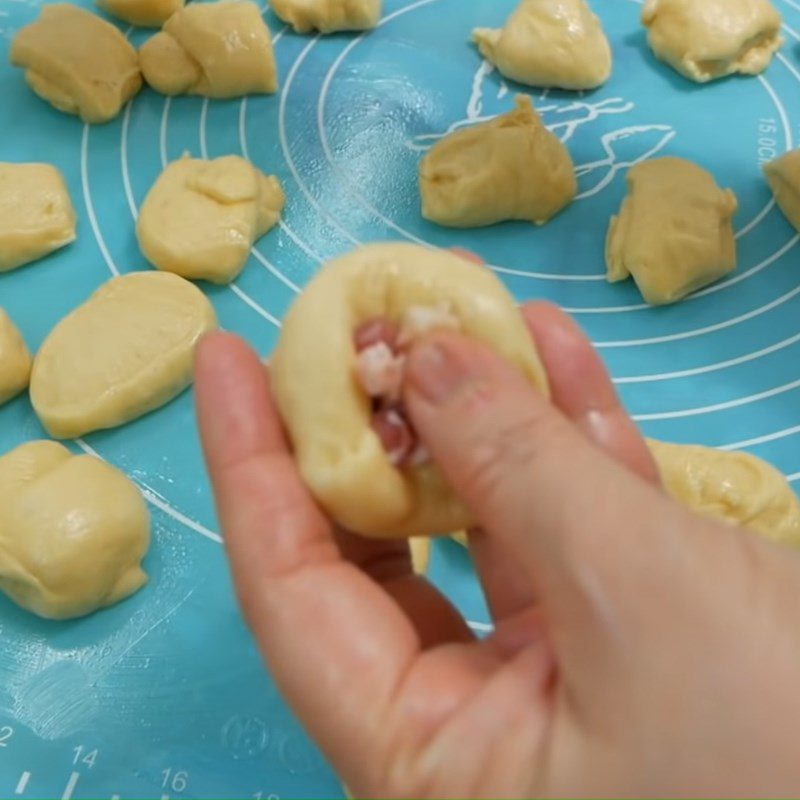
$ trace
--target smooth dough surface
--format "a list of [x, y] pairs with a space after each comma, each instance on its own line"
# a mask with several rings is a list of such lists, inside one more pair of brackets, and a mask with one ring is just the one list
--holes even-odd
[[371, 429], [372, 404], [357, 382], [354, 332], [359, 325], [376, 317], [398, 323], [408, 307], [448, 304], [464, 334], [488, 345], [515, 366], [536, 389], [548, 394], [548, 380], [514, 301], [491, 271], [449, 252], [398, 243], [366, 246], [326, 265], [293, 304], [285, 318], [279, 341], [270, 362], [271, 386], [295, 450], [301, 474], [318, 502], [340, 525], [368, 536], [395, 538], [443, 534], [470, 524], [469, 516], [433, 464], [399, 470], [392, 465], [377, 434]]
[[84, 615], [128, 597], [144, 585], [148, 579], [140, 564], [149, 546], [149, 515], [141, 494], [134, 484], [119, 471], [98, 458], [86, 455], [75, 456], [60, 444], [48, 440], [23, 444], [0, 458], [0, 589], [19, 605], [40, 616], [53, 619], [66, 619]]
[[768, 0], [646, 0], [641, 19], [648, 30], [647, 37], [654, 54], [687, 78], [699, 82], [705, 82], [735, 73], [758, 74], [765, 69], [782, 43], [780, 32], [781, 16]]
[[156, 268], [192, 279], [203, 279], [216, 283], [229, 283], [240, 273], [255, 242], [279, 221], [285, 198], [278, 179], [264, 174], [240, 156], [226, 156], [212, 160], [182, 158], [172, 163], [162, 172], [143, 203], [137, 223], [137, 235], [142, 253]]
[[787, 153], [764, 165], [763, 170], [768, 183], [782, 212], [793, 226], [800, 232], [800, 147]]
[[217, 98], [230, 98], [259, 93], [274, 93], [278, 87], [276, 66], [271, 35], [257, 5], [249, 0], [219, 0], [219, 2], [193, 3], [181, 9], [167, 20], [162, 30], [143, 44], [139, 53], [141, 68], [147, 83], [156, 90], [166, 95], [194, 94]]
[[459, 228], [479, 227], [507, 220], [527, 220], [539, 225], [544, 224], [573, 199], [577, 185], [571, 158], [564, 144], [543, 125], [527, 96], [516, 97], [516, 109], [484, 123], [449, 134], [431, 148], [421, 162], [419, 182], [423, 217], [441, 225]]
[[33, 163], [21, 164], [0, 162], [0, 272], [10, 270], [43, 257], [75, 240], [76, 216], [62, 175], [56, 168], [48, 164]]
[[202, 335], [216, 327], [215, 313], [205, 295], [191, 283], [176, 275], [159, 272], [137, 272], [112, 279], [98, 289], [87, 301], [58, 323], [45, 340], [35, 358], [31, 378], [30, 394], [34, 410], [50, 435], [57, 438], [75, 438], [95, 430], [115, 427], [149, 412], [174, 398], [190, 384], [195, 343]]
[[585, 0], [523, 0], [501, 29], [476, 28], [471, 35], [482, 55], [499, 69], [502, 74], [520, 83], [538, 87], [578, 90], [593, 89], [606, 82], [610, 76], [612, 67], [611, 49], [598, 18], [593, 14]]
[[166, 20], [184, 6], [184, 0], [96, 0], [98, 6], [107, 13], [133, 25], [144, 27], [161, 27]]
[[782, 474], [768, 463], [747, 453], [721, 451], [707, 447], [670, 444], [649, 440], [648, 444], [658, 466], [665, 488], [677, 501], [698, 513], [735, 525], [749, 529], [771, 540], [800, 547], [800, 502]]
[[12, 65], [24, 68], [26, 80], [33, 91], [60, 111], [78, 116], [86, 123], [104, 123], [116, 117], [126, 102], [140, 90], [142, 83], [136, 51], [117, 28], [94, 14], [71, 4], [57, 3], [43, 6], [39, 18], [21, 29], [11, 42], [10, 57]]
[[365, 30], [375, 28], [380, 18], [381, 0], [271, 0], [270, 6], [276, 15], [285, 22], [291, 25], [296, 32], [305, 33], [315, 30], [326, 33], [349, 30]]
[[23, 391], [28, 385], [31, 369], [32, 360], [27, 347], [21, 335], [4, 310], [0, 307], [0, 404], [4, 403]]
[[732, 219], [738, 207], [736, 198], [731, 189], [721, 191], [710, 174], [692, 162], [672, 156], [638, 163], [629, 171], [627, 179], [629, 192], [617, 216], [612, 217], [606, 241], [607, 278], [611, 282], [624, 280], [632, 275], [645, 300], [653, 306], [675, 302], [731, 272], [736, 267], [736, 253]]

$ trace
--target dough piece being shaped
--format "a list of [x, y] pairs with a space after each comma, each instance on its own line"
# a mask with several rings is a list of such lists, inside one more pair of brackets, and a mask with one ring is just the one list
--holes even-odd
[[111, 279], [97, 290], [87, 301], [58, 323], [45, 340], [34, 360], [30, 390], [32, 404], [40, 420], [51, 436], [58, 438], [76, 438], [92, 431], [121, 425], [165, 404], [183, 391], [191, 382], [194, 347], [201, 336], [216, 327], [215, 313], [205, 295], [191, 283], [176, 275], [158, 272], [138, 272]]
[[735, 269], [736, 255], [732, 218], [738, 207], [734, 191], [719, 189], [712, 176], [694, 163], [676, 157], [665, 157], [636, 164], [628, 173], [629, 194], [623, 202], [618, 216], [612, 217], [606, 241], [607, 278], [611, 282], [623, 281], [632, 275], [646, 302], [652, 305], [672, 303], [713, 282]]
[[381, 0], [271, 0], [270, 7], [279, 18], [291, 26], [297, 33], [307, 33], [314, 30], [324, 33], [354, 30], [366, 30], [374, 28], [380, 19], [381, 7]]
[[793, 226], [800, 232], [800, 147], [787, 153], [764, 165], [763, 170], [768, 183], [782, 212]]
[[226, 156], [209, 161], [184, 157], [171, 163], [161, 174], [145, 199], [137, 223], [137, 232], [140, 248], [147, 259], [160, 270], [175, 273], [189, 279], [203, 279], [219, 284], [229, 283], [242, 271], [254, 242], [279, 221], [285, 198], [278, 179], [264, 174], [241, 157]]
[[722, 451], [706, 447], [670, 444], [649, 440], [648, 444], [656, 462], [666, 489], [673, 498], [693, 511], [727, 523], [746, 528], [774, 541], [800, 547], [800, 502], [781, 473], [765, 461], [747, 453]]
[[142, 83], [136, 51], [116, 27], [90, 12], [71, 4], [57, 3], [43, 6], [39, 18], [19, 31], [12, 41], [10, 52], [11, 64], [25, 69], [26, 81], [34, 92], [62, 112], [77, 115], [86, 123], [104, 123], [116, 117], [124, 105], [140, 90]]
[[28, 385], [31, 369], [32, 359], [23, 338], [6, 313], [0, 307], [0, 406], [24, 390]]
[[447, 304], [459, 321], [464, 334], [489, 346], [515, 366], [533, 386], [547, 395], [547, 379], [530, 336], [512, 298], [491, 271], [449, 252], [396, 243], [366, 246], [326, 265], [295, 301], [286, 316], [269, 368], [272, 389], [294, 448], [301, 474], [320, 505], [341, 525], [369, 537], [396, 538], [442, 534], [471, 524], [466, 510], [447, 485], [435, 465], [429, 462], [401, 469], [394, 467], [371, 423], [373, 409], [356, 376], [357, 354], [353, 333], [367, 320], [382, 319], [398, 324], [408, 307]]
[[275, 93], [278, 87], [277, 72], [270, 32], [256, 4], [247, 0], [219, 0], [219, 2], [193, 3], [183, 8], [167, 20], [162, 29], [141, 46], [139, 54], [142, 72], [148, 85], [166, 95], [193, 94], [216, 98], [229, 98], [258, 93]]
[[414, 537], [409, 540], [410, 549], [413, 569], [415, 574], [425, 576], [429, 567], [431, 544], [429, 537]]
[[431, 148], [420, 164], [420, 187], [423, 217], [444, 226], [460, 228], [480, 227], [508, 220], [525, 220], [541, 226], [566, 206], [575, 196], [577, 185], [571, 158], [564, 144], [543, 125], [528, 96], [518, 95], [514, 110], [481, 124], [449, 134]]
[[576, 90], [594, 89], [605, 83], [611, 75], [612, 65], [611, 49], [600, 22], [584, 0], [523, 0], [501, 29], [476, 28], [471, 35], [481, 54], [505, 76], [520, 83], [532, 86]]
[[59, 171], [51, 165], [34, 163], [22, 164], [0, 162], [0, 272], [7, 271], [43, 257], [75, 240], [76, 216], [63, 178]]
[[184, 0], [96, 0], [98, 7], [107, 13], [132, 25], [143, 27], [161, 27], [166, 20], [184, 6]]
[[86, 455], [74, 456], [62, 445], [48, 440], [23, 444], [0, 458], [0, 589], [20, 606], [42, 617], [53, 619], [66, 619], [82, 616], [120, 601], [134, 593], [146, 583], [147, 577], [140, 564], [149, 546], [149, 515], [141, 493], [131, 481], [118, 470], [98, 458]]
[[687, 78], [702, 83], [735, 73], [754, 75], [764, 71], [783, 42], [780, 34], [781, 16], [768, 0], [646, 0], [641, 19], [648, 30], [648, 42], [656, 57], [665, 62]]

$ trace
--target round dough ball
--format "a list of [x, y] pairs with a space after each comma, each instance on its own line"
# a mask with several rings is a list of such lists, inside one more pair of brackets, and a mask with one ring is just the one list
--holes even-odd
[[45, 340], [35, 358], [31, 377], [30, 396], [35, 411], [50, 435], [57, 438], [75, 438], [95, 430], [121, 425], [167, 403], [190, 385], [195, 345], [202, 335], [216, 327], [214, 308], [201, 291], [185, 279], [169, 273], [137, 272], [112, 279], [98, 289], [87, 301], [58, 323]]
[[28, 385], [32, 362], [30, 354], [22, 337], [6, 313], [0, 307], [0, 405], [9, 400], [24, 390]]
[[128, 597], [144, 585], [148, 579], [140, 564], [149, 546], [149, 516], [144, 500], [135, 485], [118, 470], [97, 458], [85, 455], [74, 456], [62, 445], [47, 440], [23, 444], [0, 458], [0, 589], [19, 605], [40, 616], [53, 619], [66, 619], [84, 615]]
[[434, 464], [399, 469], [393, 466], [377, 434], [371, 428], [372, 409], [370, 401], [357, 382], [354, 332], [363, 322], [381, 317], [397, 324], [409, 307], [449, 305], [464, 334], [489, 346], [515, 366], [535, 388], [547, 395], [548, 382], [532, 341], [513, 299], [490, 270], [449, 252], [396, 243], [366, 246], [326, 265], [294, 303], [285, 318], [280, 338], [270, 363], [271, 386], [295, 451], [300, 471], [316, 500], [337, 523], [366, 536], [394, 538], [441, 534], [470, 525], [471, 519]]
[[133, 25], [145, 27], [161, 27], [168, 18], [183, 7], [185, 0], [96, 0], [98, 7], [107, 13]]
[[642, 13], [642, 22], [648, 30], [647, 37], [654, 54], [687, 78], [701, 83], [735, 73], [757, 74], [765, 70], [782, 43], [780, 32], [781, 16], [768, 0], [647, 0]]
[[656, 462], [665, 488], [672, 497], [693, 511], [726, 523], [746, 528], [768, 539], [800, 548], [800, 502], [781, 473], [765, 461], [747, 453], [722, 451], [702, 446], [669, 444], [651, 440], [648, 444]]

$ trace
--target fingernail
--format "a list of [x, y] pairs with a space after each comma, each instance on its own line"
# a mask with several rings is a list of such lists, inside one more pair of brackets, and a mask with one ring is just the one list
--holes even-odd
[[427, 342], [419, 345], [412, 350], [407, 369], [407, 379], [411, 389], [416, 391], [432, 404], [441, 404], [445, 402], [470, 380], [470, 375], [460, 360], [452, 355], [445, 346], [438, 342]]

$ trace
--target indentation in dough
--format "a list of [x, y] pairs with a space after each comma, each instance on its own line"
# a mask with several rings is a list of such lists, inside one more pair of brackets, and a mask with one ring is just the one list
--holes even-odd
[[140, 564], [149, 546], [149, 516], [141, 492], [120, 472], [94, 456], [74, 456], [62, 445], [48, 440], [24, 444], [0, 458], [0, 589], [19, 605], [43, 617], [61, 619], [81, 616], [124, 599], [142, 587], [147, 579]]
[[781, 210], [792, 225], [800, 232], [800, 149], [795, 149], [764, 165], [763, 170], [769, 185]]
[[239, 156], [225, 156], [211, 161], [185, 157], [170, 164], [161, 174], [145, 199], [137, 223], [137, 235], [143, 254], [157, 269], [175, 273], [189, 279], [203, 279], [218, 283], [229, 283], [240, 273], [250, 253], [253, 243], [277, 223], [286, 200], [277, 177], [265, 175]]
[[549, 87], [573, 90], [593, 89], [606, 82], [611, 75], [612, 61], [611, 49], [598, 18], [591, 11], [585, 0], [523, 0], [501, 29], [476, 28], [473, 32], [472, 37], [482, 55], [497, 67], [502, 74], [520, 83], [538, 87]]
[[432, 147], [420, 163], [420, 187], [423, 217], [441, 225], [460, 228], [480, 227], [507, 220], [526, 220], [541, 226], [567, 205], [575, 195], [577, 185], [571, 158], [564, 144], [543, 125], [527, 96], [518, 95], [514, 110], [489, 121], [449, 134]]
[[63, 178], [57, 169], [47, 164], [21, 164], [0, 162], [0, 272], [10, 270], [43, 257], [75, 240], [76, 216]]
[[732, 218], [737, 209], [736, 197], [732, 191], [719, 189], [710, 174], [691, 162], [671, 156], [639, 163], [628, 172], [629, 194], [623, 202], [619, 214], [611, 219], [606, 242], [607, 277], [610, 282], [625, 280], [632, 275], [645, 300], [652, 305], [672, 303], [713, 282], [736, 268], [736, 254]]
[[781, 16], [768, 0], [650, 0], [646, 0], [641, 19], [647, 30], [648, 42], [655, 55], [686, 77], [697, 82], [705, 82], [735, 73], [758, 74], [765, 69], [783, 42], [780, 34]]
[[25, 69], [27, 82], [34, 92], [63, 112], [78, 115], [86, 123], [104, 123], [116, 117], [126, 102], [138, 92], [142, 84], [136, 51], [116, 27], [83, 9], [65, 2], [43, 6], [38, 19], [21, 29], [13, 39], [10, 51], [11, 64]]
[[161, 93], [171, 95], [190, 93], [216, 98], [229, 98], [258, 93], [274, 93], [278, 88], [276, 67], [271, 36], [257, 5], [249, 0], [219, 0], [219, 2], [193, 3], [179, 10], [166, 21], [162, 30], [142, 45], [139, 52], [141, 69], [148, 84]]
[[24, 390], [28, 385], [32, 362], [30, 354], [22, 337], [4, 310], [0, 307], [0, 405], [9, 400]]
[[114, 427], [136, 418], [164, 404], [179, 394], [190, 384], [195, 344], [203, 334], [216, 327], [216, 318], [211, 304], [199, 289], [179, 276], [161, 272], [137, 272], [114, 278], [103, 285], [83, 304], [58, 323], [45, 340], [35, 358], [31, 378], [30, 394], [34, 409], [50, 435], [59, 438], [75, 438], [95, 430]]
[[367, 30], [375, 27], [380, 19], [381, 0], [271, 0], [271, 9], [282, 20], [293, 27], [297, 33], [307, 33], [315, 29], [322, 33], [351, 30]]

